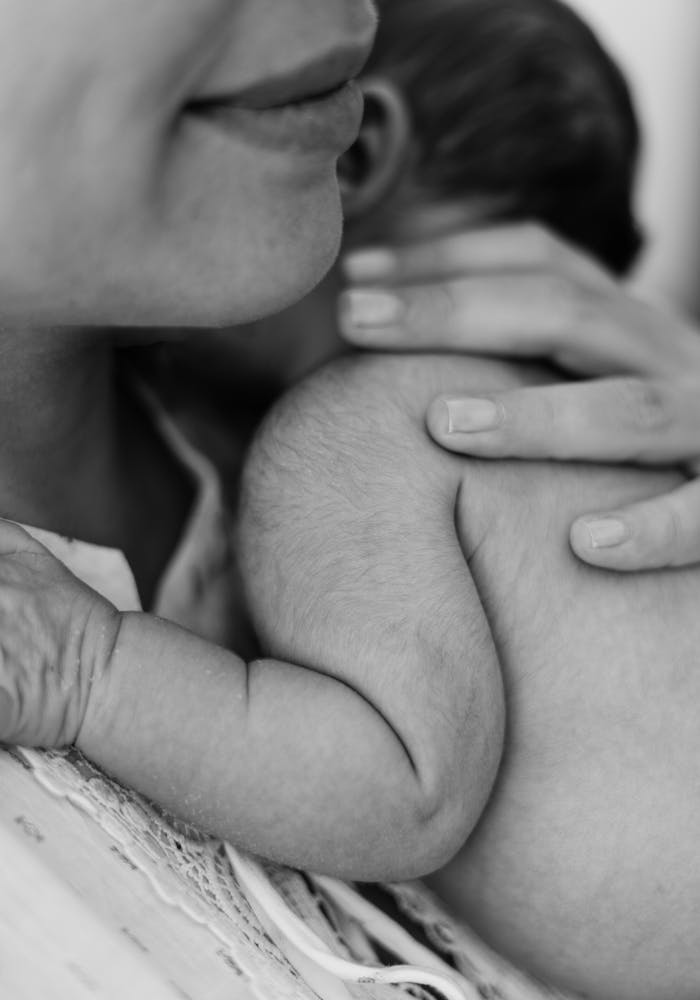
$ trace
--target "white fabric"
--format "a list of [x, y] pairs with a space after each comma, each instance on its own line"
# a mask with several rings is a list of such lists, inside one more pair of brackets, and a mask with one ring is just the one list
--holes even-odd
[[[193, 449], [166, 416], [155, 411], [159, 429], [166, 442], [190, 475], [195, 485], [195, 499], [180, 541], [167, 566], [157, 589], [152, 613], [178, 623], [215, 642], [226, 644], [228, 634], [226, 617], [230, 601], [230, 576], [233, 565], [232, 542], [218, 475], [209, 461]], [[90, 544], [77, 539], [69, 539], [46, 530], [22, 525], [77, 576], [109, 600], [121, 611], [142, 611], [135, 579], [124, 554], [119, 550]]]

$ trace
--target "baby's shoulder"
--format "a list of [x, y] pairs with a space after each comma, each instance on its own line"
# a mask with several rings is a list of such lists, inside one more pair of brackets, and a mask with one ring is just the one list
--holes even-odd
[[288, 526], [290, 514], [313, 503], [316, 532], [321, 531], [328, 519], [336, 530], [344, 525], [354, 530], [360, 520], [380, 527], [385, 519], [396, 522], [406, 505], [433, 506], [436, 496], [457, 487], [450, 457], [431, 443], [424, 426], [424, 414], [435, 381], [433, 365], [405, 357], [360, 355], [338, 360], [303, 380], [281, 398], [264, 419], [246, 459], [241, 492], [243, 512], [252, 502], [271, 530], [279, 526], [281, 518]]
[[360, 635], [376, 649], [385, 641], [398, 647], [415, 631], [441, 636], [440, 644], [489, 646], [490, 636], [455, 531], [455, 502], [463, 463], [434, 445], [425, 430], [424, 415], [431, 397], [459, 379], [453, 358], [367, 355], [340, 360], [307, 378], [279, 401], [262, 425], [247, 460], [242, 481], [238, 547], [261, 633], [283, 635], [295, 647], [304, 621], [319, 634], [352, 632], [355, 643]]
[[327, 461], [334, 471], [350, 476], [355, 469], [405, 468], [406, 474], [422, 465], [453, 469], [453, 480], [460, 475], [464, 462], [436, 446], [428, 436], [425, 425], [425, 413], [432, 398], [438, 394], [495, 390], [523, 383], [523, 377], [517, 368], [504, 363], [483, 359], [427, 354], [399, 355], [362, 353], [341, 358], [322, 368], [299, 383], [282, 397], [272, 409], [263, 424], [251, 456], [264, 452], [265, 459], [273, 455], [284, 464], [284, 456], [292, 463], [295, 452]]

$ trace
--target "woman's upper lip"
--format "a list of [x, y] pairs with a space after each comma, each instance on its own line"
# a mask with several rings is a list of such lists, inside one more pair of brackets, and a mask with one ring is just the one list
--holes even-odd
[[246, 85], [230, 92], [199, 96], [192, 104], [225, 104], [232, 107], [263, 110], [277, 108], [315, 98], [337, 89], [360, 73], [369, 54], [369, 48], [366, 44], [334, 48], [317, 58], [273, 76]]

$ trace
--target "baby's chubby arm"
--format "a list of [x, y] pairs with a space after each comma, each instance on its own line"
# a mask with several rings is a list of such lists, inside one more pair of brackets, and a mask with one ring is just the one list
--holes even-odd
[[[14, 567], [3, 595], [3, 638], [6, 720], [0, 720], [0, 739], [49, 747], [74, 742], [99, 765], [172, 812], [255, 852], [293, 864], [357, 878], [409, 876], [437, 866], [458, 849], [480, 814], [494, 778], [502, 741], [502, 696], [496, 655], [453, 529], [454, 481], [444, 471], [452, 460], [433, 450], [396, 400], [366, 411], [380, 386], [361, 369], [346, 366], [317, 377], [281, 403], [260, 434], [247, 467], [240, 521], [244, 569], [260, 632], [274, 658], [250, 664], [168, 623], [144, 614], [120, 614], [77, 580], [17, 526], [4, 525], [3, 569]], [[411, 440], [396, 463], [396, 434], [413, 434], [438, 461], [429, 470]], [[382, 433], [371, 434], [371, 420], [384, 414]]]
[[[0, 742], [53, 748], [74, 744], [103, 768], [171, 812], [252, 851], [292, 864], [355, 877], [392, 876], [430, 867], [459, 846], [441, 826], [444, 816], [409, 785], [403, 748], [372, 705], [346, 685], [320, 672], [269, 659], [250, 664], [166, 621], [142, 613], [122, 613], [81, 582], [21, 527], [0, 521]], [[395, 783], [406, 781], [400, 797]]]
[[[488, 623], [458, 539], [455, 524], [456, 497], [465, 464], [433, 447], [423, 428], [423, 408], [433, 393], [450, 387], [456, 363], [450, 359], [363, 356], [335, 362], [301, 383], [278, 403], [263, 425], [249, 455], [242, 486], [238, 552], [254, 624], [265, 649], [278, 658], [307, 665], [337, 679], [372, 707], [381, 732], [394, 738], [383, 753], [370, 755], [369, 769], [354, 766], [346, 785], [352, 809], [360, 804], [387, 817], [404, 802], [422, 803], [422, 811], [434, 817], [433, 835], [461, 845], [479, 818], [494, 781], [502, 749], [504, 705], [500, 668]], [[399, 841], [367, 827], [367, 843], [401, 856]], [[370, 731], [348, 725], [348, 745], [363, 743]], [[384, 828], [396, 832], [399, 826], [389, 821]]]
[[[433, 866], [459, 847], [427, 796], [417, 794], [407, 780], [403, 748], [371, 704], [347, 686], [319, 672], [268, 659], [247, 665], [238, 657], [172, 624], [145, 614], [120, 612], [80, 581], [22, 528], [0, 522], [0, 742], [49, 748], [74, 744], [104, 769], [172, 813], [256, 853], [291, 864], [352, 877], [391, 877]], [[395, 784], [406, 780], [400, 797]]]

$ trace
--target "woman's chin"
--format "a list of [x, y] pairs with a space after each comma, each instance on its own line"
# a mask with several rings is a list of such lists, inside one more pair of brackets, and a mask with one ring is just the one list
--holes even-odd
[[[211, 266], [202, 269], [189, 305], [181, 299], [181, 306], [191, 308], [190, 325], [205, 326], [228, 326], [246, 322], [279, 312], [303, 298], [320, 282], [334, 264], [339, 250], [342, 233], [342, 214], [337, 183], [334, 177], [313, 198], [299, 199], [294, 209], [261, 230], [250, 232], [242, 248], [240, 235], [219, 253], [209, 256]], [[229, 261], [223, 268], [222, 261]]]
[[[33, 283], [42, 293], [31, 296], [34, 325], [94, 327], [228, 327], [277, 313], [305, 296], [326, 274], [336, 258], [343, 228], [340, 198], [334, 167], [330, 165], [292, 198], [283, 183], [253, 185], [249, 198], [204, 200], [195, 207], [155, 220], [155, 224], [125, 226], [123, 233], [114, 221], [109, 254], [102, 252], [60, 255], [56, 251], [57, 267], [47, 265]], [[11, 302], [4, 301], [0, 316], [8, 323], [15, 322]], [[105, 233], [97, 232], [87, 247], [103, 246], [107, 243]], [[138, 218], [148, 219], [145, 211]], [[26, 305], [22, 316], [27, 320]]]

